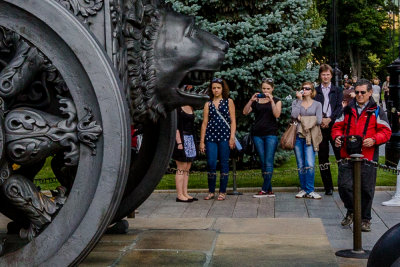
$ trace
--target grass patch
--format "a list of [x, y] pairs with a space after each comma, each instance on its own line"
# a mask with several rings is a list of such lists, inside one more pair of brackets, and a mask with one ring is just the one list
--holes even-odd
[[[295, 156], [293, 156], [286, 162], [278, 167], [274, 168], [274, 174], [272, 178], [272, 186], [275, 187], [299, 186], [299, 181], [297, 171], [291, 171], [297, 168]], [[261, 172], [258, 168], [254, 170], [241, 170], [237, 171], [237, 186], [242, 188], [247, 187], [261, 187], [263, 181], [261, 176]], [[207, 179], [207, 172], [195, 172], [190, 175], [188, 188], [193, 189], [208, 188]], [[395, 174], [378, 169], [377, 176], [377, 186], [396, 186], [396, 180], [397, 178]], [[175, 189], [175, 174], [166, 174], [162, 179], [156, 189]], [[338, 168], [337, 164], [331, 164], [331, 171], [334, 185], [337, 186], [337, 182]], [[323, 186], [319, 170], [315, 170], [315, 186], [318, 187]], [[233, 186], [232, 172], [230, 172], [228, 188]], [[385, 157], [381, 156], [379, 160], [380, 163], [384, 163]], [[330, 156], [330, 161], [335, 162], [334, 156]], [[217, 178], [217, 187], [219, 183], [219, 178]], [[318, 157], [315, 162], [318, 163]]]
[[52, 181], [48, 178], [55, 178], [55, 176], [51, 168], [51, 163], [52, 157], [48, 157], [43, 167], [39, 173], [36, 176], [34, 180], [35, 185], [40, 187], [42, 191], [43, 190], [53, 190], [58, 186], [61, 184], [57, 181]]
[[[292, 155], [289, 160], [280, 166], [275, 168], [271, 186], [276, 187], [300, 186], [297, 172], [292, 170], [297, 168], [295, 157]], [[261, 176], [261, 172], [258, 168], [253, 170], [241, 170], [237, 171], [237, 187], [261, 187], [263, 181]], [[50, 178], [54, 178], [55, 176], [51, 168], [51, 156], [46, 161], [45, 165], [35, 178], [34, 183], [43, 190], [47, 190], [54, 189], [60, 185], [57, 181], [55, 182], [43, 179]], [[208, 188], [207, 179], [207, 172], [195, 172], [190, 175], [188, 188], [193, 189], [197, 189]], [[396, 186], [396, 175], [390, 172], [385, 172], [379, 169], [378, 168], [377, 181], [377, 186]], [[156, 189], [175, 189], [175, 174], [165, 174]], [[336, 164], [330, 165], [334, 184], [337, 187], [337, 178], [338, 168]], [[323, 185], [318, 169], [315, 173], [315, 186], [319, 187]], [[230, 189], [233, 185], [232, 172], [230, 172], [228, 187]], [[379, 161], [380, 163], [384, 163], [384, 157], [382, 156]], [[330, 156], [330, 161], [335, 162], [334, 156]], [[219, 182], [219, 179], [217, 179], [217, 186]]]

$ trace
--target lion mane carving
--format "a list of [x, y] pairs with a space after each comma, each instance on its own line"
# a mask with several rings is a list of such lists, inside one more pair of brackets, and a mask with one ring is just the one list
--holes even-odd
[[160, 116], [164, 117], [166, 112], [182, 105], [200, 106], [209, 98], [204, 92], [187, 91], [183, 89], [185, 84], [200, 85], [212, 78], [224, 59], [228, 44], [211, 34], [196, 27], [194, 18], [174, 12], [170, 7], [156, 0], [129, 0], [124, 2], [126, 10], [125, 15], [126, 22], [124, 32], [127, 49], [127, 57], [129, 96], [131, 115], [134, 122], [157, 121]]

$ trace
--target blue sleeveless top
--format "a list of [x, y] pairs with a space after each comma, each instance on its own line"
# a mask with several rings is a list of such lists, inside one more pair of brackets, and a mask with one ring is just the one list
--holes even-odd
[[[209, 118], [207, 126], [206, 131], [205, 141], [212, 142], [229, 141], [230, 137], [230, 127], [228, 127], [221, 117], [216, 111], [216, 108], [212, 101], [209, 101]], [[219, 105], [218, 110], [228, 123], [230, 125], [231, 122], [229, 110], [229, 99], [221, 99]]]

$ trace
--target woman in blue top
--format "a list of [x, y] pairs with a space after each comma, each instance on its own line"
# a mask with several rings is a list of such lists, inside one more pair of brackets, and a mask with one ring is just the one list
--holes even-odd
[[254, 111], [255, 113], [255, 122], [252, 128], [252, 134], [254, 142], [260, 161], [263, 180], [264, 180], [261, 191], [252, 197], [276, 197], [272, 190], [271, 180], [273, 172], [274, 157], [278, 143], [277, 133], [278, 135], [278, 126], [277, 119], [280, 117], [282, 108], [282, 103], [279, 98], [273, 97], [274, 86], [274, 82], [272, 78], [267, 78], [262, 80], [261, 88], [263, 93], [255, 93], [243, 109], [243, 114], [247, 115]]
[[226, 189], [228, 181], [229, 169], [229, 159], [230, 149], [235, 148], [235, 134], [236, 130], [235, 107], [232, 99], [229, 98], [229, 88], [226, 82], [222, 79], [218, 78], [214, 78], [209, 86], [208, 93], [211, 100], [204, 105], [203, 120], [201, 129], [200, 150], [201, 153], [206, 152], [207, 158], [208, 181], [209, 193], [204, 199], [207, 200], [215, 198], [216, 176], [216, 167], [218, 157], [221, 165], [220, 184], [219, 194], [217, 200], [225, 200], [226, 196]]

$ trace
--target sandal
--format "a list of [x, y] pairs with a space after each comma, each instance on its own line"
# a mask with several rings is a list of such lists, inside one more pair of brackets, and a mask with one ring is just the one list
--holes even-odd
[[210, 200], [215, 198], [215, 194], [213, 193], [208, 193], [208, 194], [205, 198], [204, 196], [204, 200]]
[[218, 196], [217, 200], [220, 201], [222, 201], [226, 199], [226, 193], [220, 193]]

